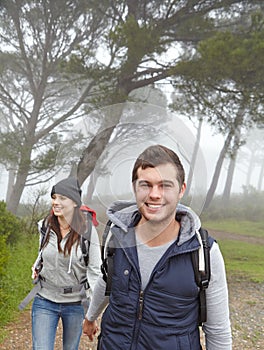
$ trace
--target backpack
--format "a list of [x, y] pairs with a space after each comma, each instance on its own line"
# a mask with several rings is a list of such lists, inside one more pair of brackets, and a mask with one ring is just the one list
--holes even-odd
[[[205, 292], [208, 287], [210, 279], [210, 247], [208, 237], [208, 231], [200, 227], [199, 231], [203, 248], [204, 256], [204, 270], [202, 271], [199, 270], [199, 254], [198, 250], [191, 252], [192, 265], [194, 270], [195, 278], [196, 283], [199, 288], [199, 317], [198, 324], [200, 325], [205, 322], [207, 318], [206, 301], [206, 294]], [[115, 252], [115, 248], [109, 244], [109, 238], [108, 236], [112, 223], [111, 219], [106, 224], [102, 239], [101, 252], [102, 265], [101, 266], [101, 271], [103, 275], [103, 278], [106, 284], [106, 288], [105, 295], [109, 296], [111, 292], [113, 269], [113, 260]], [[105, 253], [105, 247], [107, 247], [106, 256]]]
[[[80, 246], [82, 251], [82, 255], [86, 266], [88, 266], [89, 256], [89, 249], [92, 229], [92, 225], [97, 226], [98, 224], [96, 217], [96, 212], [87, 206], [83, 205], [80, 208], [86, 217], [88, 231], [84, 234], [86, 235], [81, 235]], [[40, 240], [38, 256], [33, 265], [33, 269], [37, 270], [39, 274], [42, 268], [42, 250], [47, 236], [49, 231], [49, 228], [47, 224], [47, 217], [43, 220], [40, 232]], [[19, 305], [19, 309], [23, 310], [27, 305], [34, 297], [37, 294], [41, 287], [40, 282], [38, 278], [32, 282], [36, 285], [29, 293], [25, 298]], [[81, 284], [82, 286], [81, 291], [82, 303], [86, 311], [88, 306], [86, 298], [85, 290], [89, 289], [89, 284], [86, 278]], [[68, 293], [69, 291], [65, 291]]]
[[[84, 213], [86, 217], [87, 227], [88, 229], [85, 235], [80, 235], [81, 237], [80, 242], [80, 246], [82, 251], [82, 255], [86, 266], [88, 266], [89, 256], [89, 249], [91, 237], [92, 225], [97, 226], [98, 224], [95, 211], [88, 207], [89, 206], [81, 205], [80, 210]], [[42, 225], [40, 231], [40, 240], [39, 253], [42, 249], [45, 241], [48, 234], [49, 230], [47, 223], [47, 217], [43, 220]], [[37, 268], [40, 272], [40, 269], [36, 266], [34, 267]], [[37, 265], [36, 261], [34, 265]], [[37, 262], [39, 263], [38, 264], [42, 262]]]

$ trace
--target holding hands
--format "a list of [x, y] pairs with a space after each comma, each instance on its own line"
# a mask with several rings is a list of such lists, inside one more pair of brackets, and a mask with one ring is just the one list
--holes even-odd
[[83, 334], [87, 336], [88, 336], [89, 340], [92, 341], [94, 340], [94, 336], [95, 336], [99, 328], [96, 320], [94, 321], [89, 321], [89, 320], [85, 318], [83, 322]]

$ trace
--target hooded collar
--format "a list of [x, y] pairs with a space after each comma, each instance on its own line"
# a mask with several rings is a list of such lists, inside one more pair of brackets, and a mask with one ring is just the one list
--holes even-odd
[[[107, 211], [107, 215], [112, 222], [119, 227], [127, 234], [129, 227], [131, 227], [135, 221], [136, 217], [141, 214], [139, 214], [138, 208], [135, 202], [125, 201], [122, 200], [114, 202]], [[191, 208], [181, 204], [178, 204], [176, 210], [176, 220], [180, 222], [181, 227], [180, 231], [180, 235], [178, 241], [178, 245], [182, 245], [183, 243], [187, 241], [194, 236], [199, 229], [201, 225], [199, 217], [193, 212]]]

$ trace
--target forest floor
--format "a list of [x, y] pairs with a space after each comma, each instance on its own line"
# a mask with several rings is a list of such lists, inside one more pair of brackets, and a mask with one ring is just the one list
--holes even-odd
[[[236, 281], [228, 280], [229, 294], [229, 300], [233, 339], [233, 350], [253, 350], [264, 349], [264, 284], [251, 283], [244, 281]], [[18, 319], [11, 324], [8, 324], [5, 328], [7, 335], [5, 339], [0, 346], [0, 350], [23, 350], [31, 348], [31, 327], [30, 310], [28, 309], [21, 313]], [[211, 234], [218, 239], [236, 239], [258, 244], [264, 244], [264, 238], [255, 238], [226, 233], [214, 230]], [[82, 336], [79, 350], [96, 350], [96, 342], [90, 342], [86, 336]], [[61, 334], [62, 334], [61, 324], [59, 324], [56, 340], [56, 344], [54, 350], [62, 350]]]

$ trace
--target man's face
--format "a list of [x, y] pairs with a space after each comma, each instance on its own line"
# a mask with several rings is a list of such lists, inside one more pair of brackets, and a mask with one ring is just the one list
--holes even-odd
[[137, 172], [138, 178], [133, 186], [138, 207], [142, 215], [142, 221], [150, 221], [160, 223], [162, 222], [167, 223], [175, 217], [176, 207], [179, 201], [182, 197], [185, 191], [186, 186], [184, 183], [180, 189], [176, 174], [177, 170], [172, 164], [169, 163], [161, 165], [154, 168], [149, 167], [145, 169], [139, 168]]

